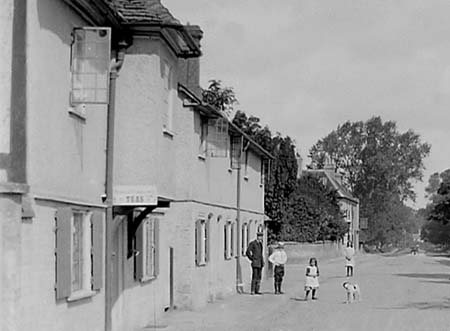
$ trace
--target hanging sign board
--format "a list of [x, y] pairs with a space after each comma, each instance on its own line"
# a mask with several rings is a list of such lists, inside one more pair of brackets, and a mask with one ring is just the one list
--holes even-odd
[[155, 186], [139, 185], [134, 186], [126, 185], [120, 185], [114, 187], [113, 192], [113, 205], [118, 206], [140, 206], [157, 205], [157, 190]]

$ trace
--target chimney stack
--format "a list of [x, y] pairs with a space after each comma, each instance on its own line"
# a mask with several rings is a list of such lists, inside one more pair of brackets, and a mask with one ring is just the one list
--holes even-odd
[[[179, 63], [180, 73], [179, 82], [190, 90], [194, 95], [200, 99], [202, 99], [202, 90], [200, 86], [200, 61], [199, 57], [195, 57], [197, 58], [179, 59]], [[200, 48], [200, 42], [203, 36], [203, 32], [199, 26], [195, 25], [188, 25], [184, 26], [193, 39], [198, 47]]]

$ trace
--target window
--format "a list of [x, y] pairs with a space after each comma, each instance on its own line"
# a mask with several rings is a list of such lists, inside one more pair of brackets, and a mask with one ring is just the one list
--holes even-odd
[[70, 301], [80, 299], [95, 294], [94, 290], [98, 290], [102, 287], [103, 235], [103, 213], [98, 211], [92, 211], [80, 209], [65, 208], [61, 208], [57, 210], [56, 219], [56, 299], [66, 299]]
[[267, 184], [267, 182], [269, 178], [270, 164], [269, 160], [265, 159], [261, 159], [261, 167], [260, 180], [260, 184], [263, 185]]
[[136, 270], [135, 275], [137, 280], [144, 282], [156, 278], [159, 271], [159, 230], [159, 219], [157, 215], [149, 213], [139, 226], [136, 233], [136, 249], [138, 253], [135, 257], [135, 264]]
[[200, 119], [200, 138], [199, 155], [204, 156], [206, 156], [207, 152], [207, 143], [208, 127], [208, 123], [207, 119], [201, 116]]
[[197, 266], [201, 266], [206, 265], [209, 259], [209, 222], [203, 219], [199, 219], [201, 220], [197, 220], [195, 228], [195, 260]]
[[232, 224], [229, 220], [224, 226], [224, 258], [228, 260], [229, 259], [231, 259], [233, 255], [232, 248], [232, 244], [233, 240], [232, 235]]
[[174, 92], [174, 88], [173, 84], [174, 78], [173, 70], [171, 66], [166, 59], [163, 63], [163, 68], [162, 72], [163, 76], [164, 92], [164, 96], [163, 100], [164, 104], [163, 123], [163, 128], [168, 131], [172, 131], [172, 118], [173, 114]]
[[208, 152], [208, 156], [215, 157], [227, 157], [228, 155], [229, 142], [228, 125], [228, 121], [222, 117], [217, 119], [208, 119], [208, 137], [207, 135], [208, 142], [208, 146], [207, 148]]
[[248, 168], [249, 158], [249, 154], [248, 149], [245, 153], [245, 160], [244, 175], [244, 179], [248, 179]]
[[72, 87], [70, 99], [72, 105], [88, 103], [108, 103], [109, 91], [109, 72], [110, 60], [111, 38], [111, 32], [110, 28], [77, 28], [73, 30], [73, 40], [71, 52], [71, 69]]
[[245, 256], [245, 255], [249, 240], [249, 230], [247, 222], [242, 225], [242, 238], [241, 236], [242, 248], [241, 246], [242, 255]]
[[241, 165], [241, 155], [243, 147], [242, 145], [243, 143], [243, 137], [241, 136], [233, 136], [231, 137], [230, 150], [231, 150], [230, 155], [230, 168], [233, 169], [240, 169]]

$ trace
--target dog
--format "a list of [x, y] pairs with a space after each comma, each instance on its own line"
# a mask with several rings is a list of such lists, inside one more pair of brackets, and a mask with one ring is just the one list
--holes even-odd
[[348, 304], [352, 303], [356, 301], [360, 301], [362, 300], [361, 295], [361, 293], [359, 285], [355, 283], [345, 282], [342, 285], [346, 291], [346, 304]]

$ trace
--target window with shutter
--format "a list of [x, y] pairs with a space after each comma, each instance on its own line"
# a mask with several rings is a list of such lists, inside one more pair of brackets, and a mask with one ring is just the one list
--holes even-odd
[[103, 275], [102, 270], [103, 234], [103, 213], [65, 207], [57, 210], [56, 217], [56, 300], [63, 299], [70, 301], [81, 299], [96, 294], [91, 290], [98, 290], [101, 288]]
[[201, 219], [196, 221], [195, 226], [195, 246], [196, 266], [202, 266], [206, 265], [207, 260], [208, 238], [208, 231], [206, 221], [205, 219]]
[[232, 224], [229, 220], [224, 226], [224, 256], [227, 260], [232, 258], [233, 254], [232, 248], [233, 242], [233, 237]]
[[159, 272], [159, 218], [154, 214], [149, 214], [141, 223], [136, 232], [135, 244], [137, 253], [135, 255], [135, 269], [136, 279], [143, 282], [156, 278]]

